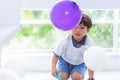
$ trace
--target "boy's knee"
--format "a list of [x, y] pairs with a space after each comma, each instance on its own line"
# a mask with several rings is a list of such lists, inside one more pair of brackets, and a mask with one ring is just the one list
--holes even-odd
[[67, 80], [68, 78], [68, 76], [66, 72], [63, 72], [59, 73], [59, 74], [62, 79], [63, 80]]
[[72, 79], [73, 80], [82, 80], [82, 75], [78, 73], [72, 73], [71, 77]]

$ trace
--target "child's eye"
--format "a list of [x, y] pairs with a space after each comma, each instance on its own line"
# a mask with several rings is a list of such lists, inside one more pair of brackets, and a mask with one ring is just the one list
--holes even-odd
[[84, 29], [84, 27], [81, 27], [81, 29]]

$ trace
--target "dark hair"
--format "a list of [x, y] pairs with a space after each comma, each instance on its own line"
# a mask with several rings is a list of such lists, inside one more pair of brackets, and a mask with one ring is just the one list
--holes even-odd
[[87, 26], [87, 28], [91, 28], [92, 26], [92, 22], [91, 18], [87, 15], [86, 14], [82, 14], [82, 18], [80, 24], [82, 24], [83, 22], [84, 26]]

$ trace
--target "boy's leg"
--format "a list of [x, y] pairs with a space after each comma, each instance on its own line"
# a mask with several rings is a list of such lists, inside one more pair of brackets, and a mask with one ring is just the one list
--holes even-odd
[[82, 75], [81, 74], [77, 72], [73, 72], [71, 75], [72, 80], [82, 80]]
[[[79, 76], [78, 77], [79, 79], [77, 80], [81, 80], [84, 79], [85, 73], [87, 70], [87, 68], [85, 64], [83, 63], [84, 64], [77, 65], [73, 65], [72, 68], [72, 72], [71, 70], [72, 76], [70, 77], [75, 77], [73, 74], [73, 73]], [[77, 77], [77, 76], [76, 75], [76, 77]]]
[[67, 80], [69, 78], [70, 72], [69, 67], [69, 63], [68, 63], [61, 57], [60, 56], [58, 60], [57, 67], [58, 73], [62, 79], [63, 80]]
[[62, 79], [63, 80], [67, 80], [69, 77], [67, 73], [65, 72], [60, 72], [59, 74]]
[[89, 69], [88, 70], [89, 79], [87, 80], [95, 80], [94, 77], [94, 71], [93, 71]]

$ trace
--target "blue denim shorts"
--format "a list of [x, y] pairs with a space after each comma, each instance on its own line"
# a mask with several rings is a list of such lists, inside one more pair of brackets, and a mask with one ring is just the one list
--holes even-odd
[[86, 65], [84, 63], [77, 65], [72, 65], [72, 70], [70, 70], [70, 64], [67, 62], [61, 57], [60, 56], [58, 60], [57, 67], [58, 73], [62, 72], [66, 72], [68, 75], [68, 77], [71, 73], [76, 72], [80, 73], [84, 79], [84, 77], [85, 73], [87, 69]]

